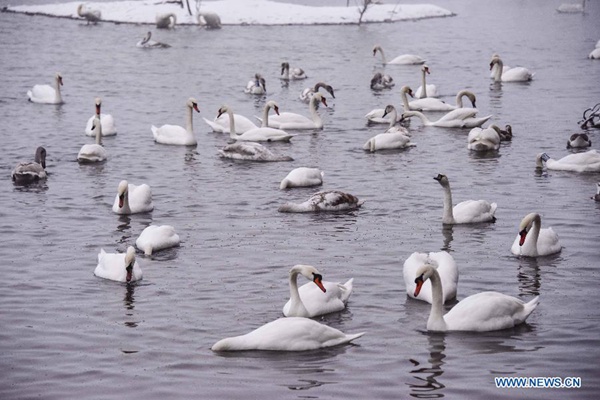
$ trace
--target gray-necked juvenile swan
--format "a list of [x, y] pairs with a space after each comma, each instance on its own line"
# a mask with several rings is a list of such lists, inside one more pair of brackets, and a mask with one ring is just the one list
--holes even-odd
[[318, 82], [313, 87], [305, 88], [299, 96], [300, 100], [308, 104], [313, 95], [318, 92], [320, 88], [324, 89], [335, 99], [334, 90], [331, 85], [329, 85], [323, 82]]
[[218, 154], [222, 158], [247, 161], [266, 162], [293, 161], [293, 158], [288, 156], [277, 156], [264, 146], [256, 142], [236, 141], [236, 142], [228, 145], [218, 150]]
[[298, 67], [290, 68], [289, 62], [283, 62], [281, 65], [281, 75], [282, 75], [280, 79], [288, 81], [291, 80], [300, 80], [308, 78], [303, 69]]
[[22, 162], [16, 165], [11, 174], [11, 179], [18, 184], [27, 184], [47, 179], [47, 174], [45, 170], [46, 164], [46, 151], [44, 147], [39, 146], [36, 150], [35, 157], [33, 162]]
[[464, 201], [452, 207], [452, 196], [448, 177], [439, 173], [434, 179], [444, 188], [444, 203], [442, 224], [465, 224], [487, 222], [495, 222], [496, 219], [494, 215], [497, 208], [497, 204], [482, 200], [470, 200]]
[[278, 212], [293, 212], [297, 213], [310, 212], [322, 212], [329, 211], [329, 212], [354, 210], [360, 208], [364, 202], [360, 200], [355, 196], [350, 194], [339, 191], [324, 191], [312, 195], [309, 199], [302, 203], [286, 203], [279, 207]]

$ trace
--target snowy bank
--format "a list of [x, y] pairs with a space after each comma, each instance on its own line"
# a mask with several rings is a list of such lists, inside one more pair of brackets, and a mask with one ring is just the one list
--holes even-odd
[[[357, 24], [359, 17], [358, 7], [315, 7], [262, 0], [217, 0], [219, 1], [202, 2], [201, 12], [213, 12], [219, 15], [223, 25], [298, 25], [321, 24]], [[170, 13], [174, 13], [177, 18], [177, 24], [197, 24], [196, 16], [189, 16], [187, 8], [183, 8], [178, 4], [164, 3], [159, 0], [145, 0], [143, 1], [121, 1], [96, 3], [92, 2], [74, 2], [54, 4], [11, 6], [6, 7], [6, 11], [21, 13], [78, 19], [77, 9], [80, 4], [84, 4], [85, 9], [101, 11], [101, 21], [120, 23], [156, 24], [156, 15]], [[375, 4], [370, 6], [363, 17], [362, 22], [388, 22], [450, 16], [455, 15], [450, 11], [432, 4], [405, 5]], [[190, 6], [195, 15], [195, 2], [190, 0]]]

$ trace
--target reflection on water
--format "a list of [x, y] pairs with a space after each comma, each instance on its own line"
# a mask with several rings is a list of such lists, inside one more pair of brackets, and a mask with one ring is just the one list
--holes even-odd
[[438, 380], [444, 373], [442, 367], [444, 363], [446, 345], [444, 333], [427, 333], [428, 337], [428, 341], [429, 357], [427, 361], [429, 365], [416, 361], [418, 360], [411, 359], [416, 368], [410, 371], [414, 379], [418, 381], [417, 383], [409, 383], [408, 385], [411, 389], [410, 396], [418, 398], [440, 398], [445, 396], [440, 390], [445, 388], [445, 385]]
[[453, 225], [444, 225], [442, 229], [442, 234], [444, 238], [443, 241], [443, 245], [440, 249], [444, 251], [451, 252], [452, 251], [451, 244], [454, 238], [453, 235]]
[[541, 280], [540, 267], [537, 258], [522, 258], [519, 263], [517, 276], [519, 284], [519, 292], [522, 294], [539, 295], [541, 290]]
[[134, 296], [136, 283], [128, 283], [125, 285], [126, 289], [125, 296], [123, 302], [126, 311], [125, 313], [126, 319], [129, 319], [129, 321], [125, 321], [124, 325], [131, 328], [135, 328], [139, 325], [137, 322], [130, 320], [134, 317], [133, 311], [135, 308], [135, 298]]

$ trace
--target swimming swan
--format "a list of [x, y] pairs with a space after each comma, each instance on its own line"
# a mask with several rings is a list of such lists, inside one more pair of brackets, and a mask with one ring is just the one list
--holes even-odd
[[322, 185], [324, 173], [318, 168], [299, 167], [289, 172], [287, 176], [281, 181], [280, 185], [280, 189], [292, 188], [295, 187], [305, 187]]
[[540, 153], [536, 155], [536, 169], [542, 169], [545, 163], [546, 168], [552, 170], [557, 170], [579, 172], [600, 172], [600, 155], [595, 148], [586, 152], [577, 153], [568, 155], [558, 160], [554, 160], [546, 153]]
[[422, 64], [426, 61], [420, 57], [416, 55], [408, 54], [401, 55], [396, 57], [388, 62], [385, 56], [383, 49], [379, 45], [373, 46], [373, 56], [376, 56], [378, 50], [381, 54], [382, 58], [382, 64], [402, 64], [407, 65]]
[[88, 26], [90, 22], [94, 24], [98, 24], [96, 23], [101, 20], [101, 11], [96, 9], [84, 9], [84, 4], [79, 4], [77, 10], [78, 17], [79, 16], [85, 19], [86, 19]]
[[[353, 278], [344, 283], [322, 281], [322, 276], [315, 267], [308, 265], [296, 265], [289, 271], [290, 300], [283, 306], [283, 314], [287, 317], [314, 317], [340, 311], [346, 308], [347, 301], [352, 292], [353, 286]], [[297, 277], [299, 273], [310, 281], [298, 289], [297, 282]]]
[[293, 161], [293, 158], [286, 156], [277, 156], [264, 146], [256, 142], [238, 142], [240, 141], [227, 145], [218, 151], [218, 153], [221, 158], [225, 158], [237, 160], [264, 162]]
[[[256, 142], [265, 141], [269, 142], [274, 141], [289, 141], [293, 136], [282, 130], [264, 126], [249, 130], [239, 135], [236, 133], [235, 120], [233, 112], [227, 105], [222, 105], [218, 111], [218, 117], [225, 113], [228, 113], [230, 125], [230, 139], [238, 141], [251, 141]], [[263, 125], [269, 121], [268, 115], [271, 108], [277, 113], [279, 113], [277, 104], [273, 101], [266, 102], [263, 112]]]
[[452, 204], [452, 196], [448, 177], [439, 173], [434, 179], [444, 188], [444, 204], [442, 224], [465, 224], [487, 222], [495, 222], [496, 219], [494, 215], [497, 208], [497, 204], [482, 200], [469, 200], [459, 203], [453, 207]]
[[60, 88], [63, 84], [63, 80], [60, 73], [56, 73], [54, 87], [52, 87], [49, 85], [36, 85], [30, 90], [27, 93], [29, 100], [34, 103], [51, 104], [64, 104], [62, 97]]
[[129, 184], [126, 180], [122, 180], [119, 184], [117, 194], [112, 209], [114, 213], [125, 215], [139, 213], [149, 212], [153, 210], [154, 206], [153, 207], [151, 188], [146, 184], [137, 185]]
[[102, 126], [100, 118], [96, 115], [93, 121], [93, 128], [96, 134], [96, 142], [93, 144], [87, 144], [83, 145], [78, 154], [77, 158], [78, 162], [83, 163], [92, 163], [105, 161], [107, 158], [107, 154], [106, 150], [102, 145], [101, 136], [102, 138]]
[[106, 253], [102, 248], [98, 256], [98, 263], [94, 271], [94, 275], [102, 278], [122, 282], [128, 282], [141, 280], [143, 277], [142, 271], [135, 257], [135, 250], [133, 246], [129, 246], [126, 253]]
[[407, 96], [409, 93], [412, 97], [412, 91], [401, 90], [401, 95], [403, 103], [404, 109], [408, 111], [410, 110], [421, 111], [450, 111], [465, 108], [463, 105], [463, 97], [467, 97], [471, 103], [474, 110], [476, 107], [476, 97], [470, 90], [462, 90], [458, 92], [455, 98], [455, 105], [449, 104], [436, 98], [430, 97], [413, 100], [409, 102]]
[[472, 129], [468, 134], [467, 147], [470, 150], [479, 152], [494, 151], [499, 149], [501, 140], [499, 133], [500, 133], [500, 128], [493, 124], [484, 129], [477, 127]]
[[[392, 113], [386, 113], [387, 106], [386, 108], [382, 108], [374, 109], [367, 113], [365, 116], [370, 123], [388, 123], [394, 125], [398, 120], [398, 113], [395, 114], [396, 120], [392, 119]], [[408, 101], [407, 95], [413, 96], [412, 89], [408, 86], [403, 86], [400, 91], [401, 96], [403, 103], [404, 109], [407, 110], [410, 108]], [[384, 117], [384, 115], [389, 115], [389, 117]]]
[[443, 303], [456, 297], [459, 274], [458, 268], [454, 259], [448, 252], [444, 251], [438, 252], [423, 253], [415, 252], [405, 260], [403, 267], [403, 274], [407, 295], [412, 298], [432, 304], [433, 298], [432, 286], [430, 281], [424, 282], [418, 296], [414, 294], [416, 287], [414, 278], [419, 268], [426, 264], [430, 265], [436, 269], [441, 280], [443, 293], [442, 297]]
[[167, 48], [172, 47], [168, 44], [156, 41], [151, 39], [152, 34], [151, 31], [148, 31], [145, 37], [136, 44], [136, 47], [141, 48]]
[[164, 125], [158, 128], [152, 124], [151, 129], [154, 139], [157, 143], [172, 145], [196, 145], [197, 141], [194, 135], [193, 128], [193, 115], [192, 110], [196, 110], [196, 112], [200, 112], [198, 108], [197, 100], [191, 97], [186, 101], [186, 127], [175, 125]]
[[462, 300], [443, 316], [442, 285], [438, 271], [432, 266], [426, 264], [417, 270], [415, 282], [416, 288], [414, 293], [415, 297], [419, 295], [422, 286], [427, 280], [431, 280], [433, 300], [429, 317], [427, 323], [427, 331], [468, 331], [485, 332], [511, 328], [524, 322], [538, 305], [539, 301], [539, 295], [527, 303], [519, 299], [497, 292], [490, 291], [477, 293]]
[[317, 105], [320, 101], [323, 105], [327, 106], [326, 98], [320, 93], [315, 93], [312, 98], [309, 104], [309, 107], [311, 118], [306, 117], [300, 114], [285, 112], [273, 117], [269, 118], [268, 126], [281, 129], [288, 130], [323, 129], [323, 122], [317, 111]]
[[[463, 108], [461, 109], [453, 110], [436, 121], [431, 121], [422, 113], [418, 111], [405, 111], [402, 115], [401, 120], [415, 116], [421, 119], [423, 125], [428, 126], [451, 128], [472, 128], [481, 126], [491, 118], [491, 115], [480, 118], [476, 118], [472, 117], [479, 111], [476, 109], [467, 109]], [[465, 113], [463, 110], [472, 110]]]
[[174, 227], [169, 225], [150, 225], [145, 228], [135, 242], [137, 248], [144, 251], [145, 255], [152, 255], [154, 252], [165, 249], [179, 246], [180, 242], [179, 236], [175, 231]]
[[363, 150], [374, 152], [378, 150], [395, 149], [401, 149], [414, 146], [416, 145], [410, 142], [410, 138], [407, 133], [409, 133], [402, 127], [398, 128], [394, 126], [396, 119], [396, 111], [394, 105], [387, 105], [384, 117], [389, 113], [393, 114], [390, 119], [390, 126], [386, 132], [377, 135], [368, 140], [363, 146]]
[[314, 93], [318, 92], [320, 88], [322, 88], [326, 90], [333, 98], [335, 98], [334, 91], [334, 89], [329, 85], [323, 82], [317, 82], [314, 87], [305, 88], [301, 93], [298, 98], [305, 103], [309, 103]]
[[497, 68], [495, 69], [494, 82], [524, 82], [532, 80], [534, 74], [531, 73], [527, 68], [521, 67], [516, 67], [505, 70], [503, 68], [503, 63], [498, 55], [494, 55], [490, 63], [490, 70], [492, 70], [496, 64]]
[[309, 199], [302, 203], [286, 203], [279, 207], [278, 212], [291, 212], [300, 213], [304, 212], [339, 211], [343, 211], [354, 210], [360, 208], [364, 202], [358, 199], [357, 197], [350, 194], [339, 191], [323, 191], [325, 192], [314, 193]]
[[426, 83], [426, 75], [430, 73], [429, 68], [426, 64], [421, 67], [422, 77], [422, 85], [418, 87], [417, 91], [415, 93], [415, 98], [420, 99], [431, 97], [438, 97], [436, 85]]
[[374, 74], [374, 75], [370, 83], [370, 88], [373, 90], [377, 90], [390, 89], [394, 87], [395, 83], [390, 75], [384, 74], [378, 72]]
[[12, 181], [18, 184], [27, 184], [47, 179], [47, 174], [45, 170], [46, 164], [46, 152], [45, 148], [40, 146], [36, 150], [34, 162], [22, 162], [16, 165], [11, 174]]
[[537, 213], [530, 213], [521, 220], [519, 227], [519, 232], [511, 248], [511, 252], [516, 255], [526, 256], [531, 257], [544, 256], [557, 253], [561, 251], [562, 247], [559, 242], [558, 236], [551, 227], [541, 229], [541, 216]]
[[102, 136], [112, 136], [117, 134], [116, 126], [115, 125], [113, 116], [109, 114], [105, 114], [101, 113], [101, 107], [102, 101], [100, 98], [96, 98], [95, 101], [96, 109], [96, 113], [89, 118], [86, 124], [85, 134], [89, 136], [95, 136], [95, 132], [93, 126], [94, 119], [96, 115], [100, 115], [100, 118], [102, 130]]
[[[213, 132], [222, 133], [230, 133], [230, 127], [229, 114], [225, 113], [216, 118], [212, 122], [205, 118], [202, 119], [211, 127]], [[246, 117], [242, 115], [238, 114], [234, 114], [236, 133], [240, 134], [244, 133], [248, 130], [258, 128], [256, 124]]]
[[282, 77], [280, 79], [288, 81], [291, 80], [300, 80], [308, 78], [302, 68], [290, 68], [289, 62], [283, 62], [281, 65], [281, 73]]
[[260, 74], [256, 73], [254, 79], [249, 81], [245, 87], [244, 92], [250, 94], [255, 94], [259, 95], [266, 94], [267, 90], [266, 89], [266, 82], [264, 78]]

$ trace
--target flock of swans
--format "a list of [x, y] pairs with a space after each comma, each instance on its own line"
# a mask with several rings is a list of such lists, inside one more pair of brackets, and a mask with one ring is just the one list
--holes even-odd
[[[281, 308], [284, 316], [243, 335], [222, 339], [211, 346], [214, 351], [267, 350], [296, 351], [315, 349], [348, 343], [360, 337], [365, 333], [347, 334], [309, 318], [345, 310], [353, 288], [352, 277], [344, 283], [323, 281], [323, 277], [315, 267], [308, 265], [295, 265], [289, 272], [290, 300]], [[459, 270], [452, 256], [448, 252], [415, 253], [404, 262], [403, 275], [408, 296], [432, 304], [427, 329], [433, 331], [489, 331], [509, 328], [524, 322], [539, 304], [538, 296], [527, 302], [496, 292], [482, 292], [463, 299], [444, 315], [443, 303], [456, 298]], [[409, 86], [402, 86], [400, 93], [403, 110], [400, 114], [393, 104], [367, 113], [365, 117], [371, 122], [388, 124], [388, 129], [365, 142], [363, 149], [370, 152], [413, 147], [410, 131], [396, 123], [416, 116], [427, 126], [470, 129], [467, 147], [474, 151], [498, 151], [501, 141], [512, 139], [512, 129], [509, 124], [504, 131], [494, 124], [481, 128], [493, 116], [477, 117], [475, 94], [468, 90], [457, 92], [455, 104], [448, 104], [436, 98], [436, 87], [425, 82], [430, 70], [420, 56], [405, 54], [388, 61], [381, 46], [374, 46], [373, 56], [380, 52], [383, 64], [404, 64], [421, 66], [422, 84], [410, 102], [413, 92]], [[217, 152], [220, 157], [246, 161], [291, 161], [292, 157], [275, 155], [259, 142], [289, 141], [295, 136], [286, 131], [321, 130], [325, 126], [318, 112], [319, 105], [327, 106], [326, 96], [318, 90], [322, 89], [335, 98], [331, 85], [319, 82], [301, 92], [299, 99], [308, 102], [310, 117], [300, 114], [280, 111], [275, 100], [266, 101], [259, 126], [250, 119], [235, 113], [229, 105], [221, 105], [214, 120], [203, 119], [213, 132], [228, 134], [231, 141]], [[541, 228], [541, 216], [531, 212], [520, 221], [511, 252], [517, 256], [536, 257], [558, 253], [563, 249], [553, 228]], [[434, 179], [443, 187], [443, 212], [441, 222], [446, 225], [494, 223], [497, 204], [483, 200], [467, 200], [454, 205], [448, 177], [439, 173]], [[107, 161], [107, 151], [102, 143], [102, 137], [117, 134], [113, 117], [101, 111], [102, 101], [98, 97], [95, 101], [95, 114], [86, 122], [85, 135], [95, 136], [95, 143], [83, 145], [76, 159], [82, 163], [94, 163]], [[113, 254], [100, 250], [95, 275], [102, 278], [129, 283], [143, 278], [133, 245], [123, 254]], [[316, 193], [304, 202], [282, 204], [278, 212], [308, 212], [356, 210], [365, 202], [346, 192], [331, 190]], [[193, 126], [193, 112], [200, 113], [197, 99], [190, 97], [185, 104], [185, 126], [173, 125], [151, 126], [150, 130], [155, 142], [167, 145], [193, 146], [197, 144]], [[122, 215], [151, 212], [154, 208], [151, 189], [147, 184], [134, 185], [124, 180], [119, 183], [112, 210], [115, 214]], [[555, 160], [545, 153], [537, 154], [536, 167], [577, 172], [600, 172], [600, 156], [594, 149]], [[138, 237], [134, 245], [146, 255], [179, 245], [180, 239], [172, 226], [149, 225]], [[12, 179], [20, 185], [47, 179], [45, 168], [46, 149], [37, 147], [34, 162], [19, 163], [12, 172]], [[322, 185], [324, 174], [319, 168], [300, 167], [291, 171], [280, 183], [281, 190]], [[498, 82], [520, 82], [532, 80], [534, 74], [522, 67], [507, 68], [495, 53], [490, 61], [491, 77]], [[54, 85], [35, 85], [27, 94], [32, 103], [63, 104], [61, 93], [62, 76], [56, 73]], [[281, 79], [286, 81], [307, 79], [305, 71], [284, 61], [281, 65]], [[243, 91], [252, 95], [266, 95], [266, 80], [258, 72]], [[371, 82], [372, 89], [393, 87], [393, 81], [387, 74], [377, 73]], [[569, 137], [568, 146], [578, 148], [590, 147], [591, 142], [585, 133]], [[167, 15], [157, 19], [157, 27], [171, 28], [176, 22], [175, 15]], [[93, 22], [101, 16], [79, 6], [78, 14]], [[166, 47], [151, 40], [149, 33], [137, 46]], [[442, 117], [431, 120], [423, 112], [446, 112]], [[298, 289], [298, 276], [305, 277], [309, 281]], [[472, 107], [464, 107], [463, 97], [468, 97]], [[600, 201], [600, 184], [594, 199]]]

